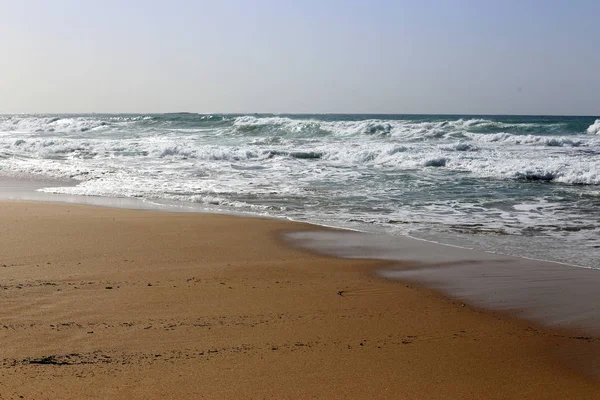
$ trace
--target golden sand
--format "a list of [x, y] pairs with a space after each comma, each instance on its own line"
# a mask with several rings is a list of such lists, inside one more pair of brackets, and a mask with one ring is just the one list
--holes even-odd
[[0, 213], [0, 399], [162, 398], [255, 399], [311, 398], [330, 399], [583, 399], [600, 398], [599, 382], [564, 362], [564, 353], [575, 348], [585, 352], [598, 345], [596, 340], [579, 340], [503, 316], [477, 310], [422, 288], [376, 278], [372, 272], [381, 262], [330, 258], [287, 247], [280, 239], [281, 232], [316, 228], [286, 221], [199, 214], [168, 213], [23, 202], [1, 202]]

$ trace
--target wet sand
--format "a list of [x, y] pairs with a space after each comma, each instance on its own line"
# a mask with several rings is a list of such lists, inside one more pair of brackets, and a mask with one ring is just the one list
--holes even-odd
[[[287, 234], [288, 240], [295, 245], [337, 257], [387, 260], [400, 262], [378, 270], [377, 274], [385, 278], [418, 283], [434, 289], [482, 308], [505, 312], [552, 328], [578, 331], [582, 335], [600, 335], [600, 270], [579, 267], [553, 262], [516, 257], [443, 245], [408, 237], [345, 231], [321, 231], [306, 231]], [[596, 366], [600, 372], [600, 358]]]
[[8, 201], [0, 203], [0, 381], [0, 398], [242, 398], [400, 398], [413, 399], [600, 398], [600, 384], [569, 356], [575, 354], [597, 356], [598, 338], [575, 336], [572, 332], [543, 329], [533, 323], [482, 310], [406, 282], [382, 279], [375, 273], [387, 266], [385, 261], [339, 259], [289, 247], [281, 237], [284, 232], [315, 230], [314, 226], [283, 221], [202, 214], [175, 213]]

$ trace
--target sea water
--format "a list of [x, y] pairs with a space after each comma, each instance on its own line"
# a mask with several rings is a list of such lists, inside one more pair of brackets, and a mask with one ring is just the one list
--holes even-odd
[[180, 113], [137, 115], [0, 115], [0, 178], [45, 179], [54, 183], [38, 190], [50, 193], [135, 199], [164, 204], [194, 204], [227, 211], [278, 217], [361, 230], [411, 236], [486, 251], [558, 261], [600, 269], [600, 119], [593, 117], [569, 117], [428, 115], [216, 115]]

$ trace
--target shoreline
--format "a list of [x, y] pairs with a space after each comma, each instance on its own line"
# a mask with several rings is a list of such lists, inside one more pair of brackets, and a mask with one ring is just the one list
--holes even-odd
[[[579, 332], [585, 335], [600, 335], [600, 311], [595, 307], [600, 301], [600, 273], [594, 269], [573, 267], [567, 264], [537, 260], [451, 246], [405, 237], [354, 232], [315, 230], [311, 232], [290, 233], [287, 239], [289, 244], [314, 251], [321, 254], [349, 259], [379, 260], [390, 263], [388, 267], [378, 269], [377, 274], [386, 279], [415, 283], [437, 291], [448, 297], [465, 302], [491, 312], [499, 312], [552, 329], [565, 329]], [[414, 267], [406, 268], [405, 263], [411, 263]], [[400, 266], [393, 266], [396, 261]]]
[[[493, 287], [507, 291], [513, 289], [516, 284], [538, 272], [535, 268], [545, 268], [546, 264], [576, 270], [571, 274], [577, 274], [578, 270], [597, 271], [590, 275], [600, 288], [600, 275], [595, 268], [556, 261], [540, 259], [494, 252], [483, 249], [477, 249], [406, 235], [393, 235], [386, 232], [374, 232], [341, 226], [321, 224], [311, 221], [296, 220], [289, 218], [223, 209], [179, 202], [155, 202], [134, 198], [120, 198], [58, 194], [38, 192], [37, 189], [54, 185], [64, 185], [65, 182], [29, 179], [0, 179], [0, 188], [9, 188], [8, 193], [0, 193], [0, 201], [20, 201], [53, 204], [73, 204], [93, 207], [139, 211], [222, 215], [245, 218], [254, 218], [289, 222], [313, 227], [317, 238], [320, 233], [330, 231], [359, 236], [370, 242], [366, 247], [363, 243], [352, 242], [355, 247], [367, 252], [356, 256], [354, 248], [349, 251], [344, 242], [346, 237], [340, 237], [333, 246], [322, 248], [319, 240], [315, 240], [312, 246], [289, 238], [282, 241], [284, 245], [299, 248], [306, 247], [310, 251], [341, 258], [357, 258], [367, 260], [379, 260], [389, 265], [389, 268], [380, 268], [375, 273], [384, 279], [406, 281], [440, 293], [444, 296], [460, 301], [467, 302], [486, 311], [500, 313], [548, 328], [596, 335], [600, 334], [600, 311], [594, 311], [591, 323], [583, 324], [567, 323], [565, 327], [561, 321], [553, 321], [552, 310], [542, 310], [541, 314], [521, 300], [513, 302], [509, 308], [503, 304], [506, 300], [502, 296], [494, 301], [482, 301], [482, 294], [470, 295], [468, 291], [475, 292], [474, 288], [453, 282], [455, 287], [451, 288], [439, 282], [440, 277], [447, 281], [452, 279], [450, 275], [435, 274], [433, 280], [427, 274], [407, 273], [401, 268], [394, 268], [394, 264], [408, 261], [422, 265], [415, 270], [423, 270], [427, 272], [444, 264], [460, 265], [459, 261], [483, 254], [482, 262], [507, 259], [519, 262], [528, 267], [533, 263], [534, 269], [522, 274], [515, 274], [511, 283]], [[444, 248], [451, 252], [457, 249], [459, 256], [438, 260], [434, 264], [424, 256], [426, 251], [435, 252]], [[430, 248], [415, 253], [411, 259], [396, 251], [394, 246], [399, 244], [401, 248], [412, 247], [420, 242], [426, 244]], [[586, 292], [586, 300], [593, 299], [592, 304], [600, 302], [600, 294], [592, 287]], [[588, 306], [589, 301], [585, 301], [578, 305], [572, 306], [562, 314], [577, 313]], [[555, 288], [544, 288], [541, 293], [531, 293], [530, 296], [546, 295]], [[565, 281], [572, 280], [568, 269], [559, 277]], [[474, 273], [462, 277], [472, 280]], [[490, 269], [488, 265], [478, 265], [476, 266]], [[395, 240], [394, 244], [381, 245]], [[574, 283], [568, 292], [573, 292]], [[549, 279], [558, 280], [554, 276]]]
[[[11, 396], [63, 398], [88, 397], [158, 397], [167, 393], [212, 398], [278, 397], [369, 398], [502, 398], [511, 397], [544, 398], [561, 394], [568, 397], [593, 398], [600, 392], [598, 380], [578, 370], [585, 354], [596, 355], [599, 341], [576, 338], [523, 321], [468, 306], [419, 285], [383, 279], [371, 273], [390, 262], [378, 260], [354, 260], [338, 259], [284, 246], [283, 232], [315, 230], [313, 225], [270, 219], [191, 213], [146, 212], [75, 205], [15, 201], [1, 202], [4, 231], [0, 233], [2, 291], [5, 306], [0, 314], [0, 337], [5, 344], [0, 369], [0, 393]], [[572, 355], [573, 364], [564, 364], [566, 354]]]
[[[182, 213], [194, 213], [228, 215], [243, 217], [272, 219], [312, 225], [318, 228], [332, 229], [340, 231], [355, 232], [372, 235], [384, 235], [394, 237], [403, 237], [436, 245], [464, 250], [527, 260], [560, 265], [568, 267], [595, 270], [599, 268], [548, 259], [538, 258], [493, 251], [481, 248], [468, 247], [464, 245], [453, 244], [406, 234], [394, 234], [384, 231], [372, 231], [341, 225], [331, 225], [309, 220], [301, 220], [285, 216], [267, 215], [256, 212], [239, 211], [210, 206], [203, 204], [161, 200], [152, 201], [140, 198], [74, 195], [45, 192], [40, 192], [36, 189], [55, 186], [62, 186], [66, 182], [51, 181], [40, 179], [26, 179], [0, 178], [0, 189], [5, 189], [7, 185], [15, 185], [16, 191], [12, 191], [8, 194], [0, 192], [0, 201], [26, 201], [57, 204], [80, 204], [94, 207], [123, 209], [128, 210], [141, 210]], [[74, 181], [70, 185], [75, 185], [80, 182]]]

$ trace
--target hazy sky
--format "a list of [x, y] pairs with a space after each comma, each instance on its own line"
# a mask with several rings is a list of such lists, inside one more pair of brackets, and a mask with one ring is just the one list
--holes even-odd
[[0, 0], [0, 113], [27, 112], [279, 112], [569, 114], [599, 115], [600, 107], [600, 0], [543, 1], [525, 0], [437, 0], [304, 1], [300, 0], [192, 1], [134, 1]]

